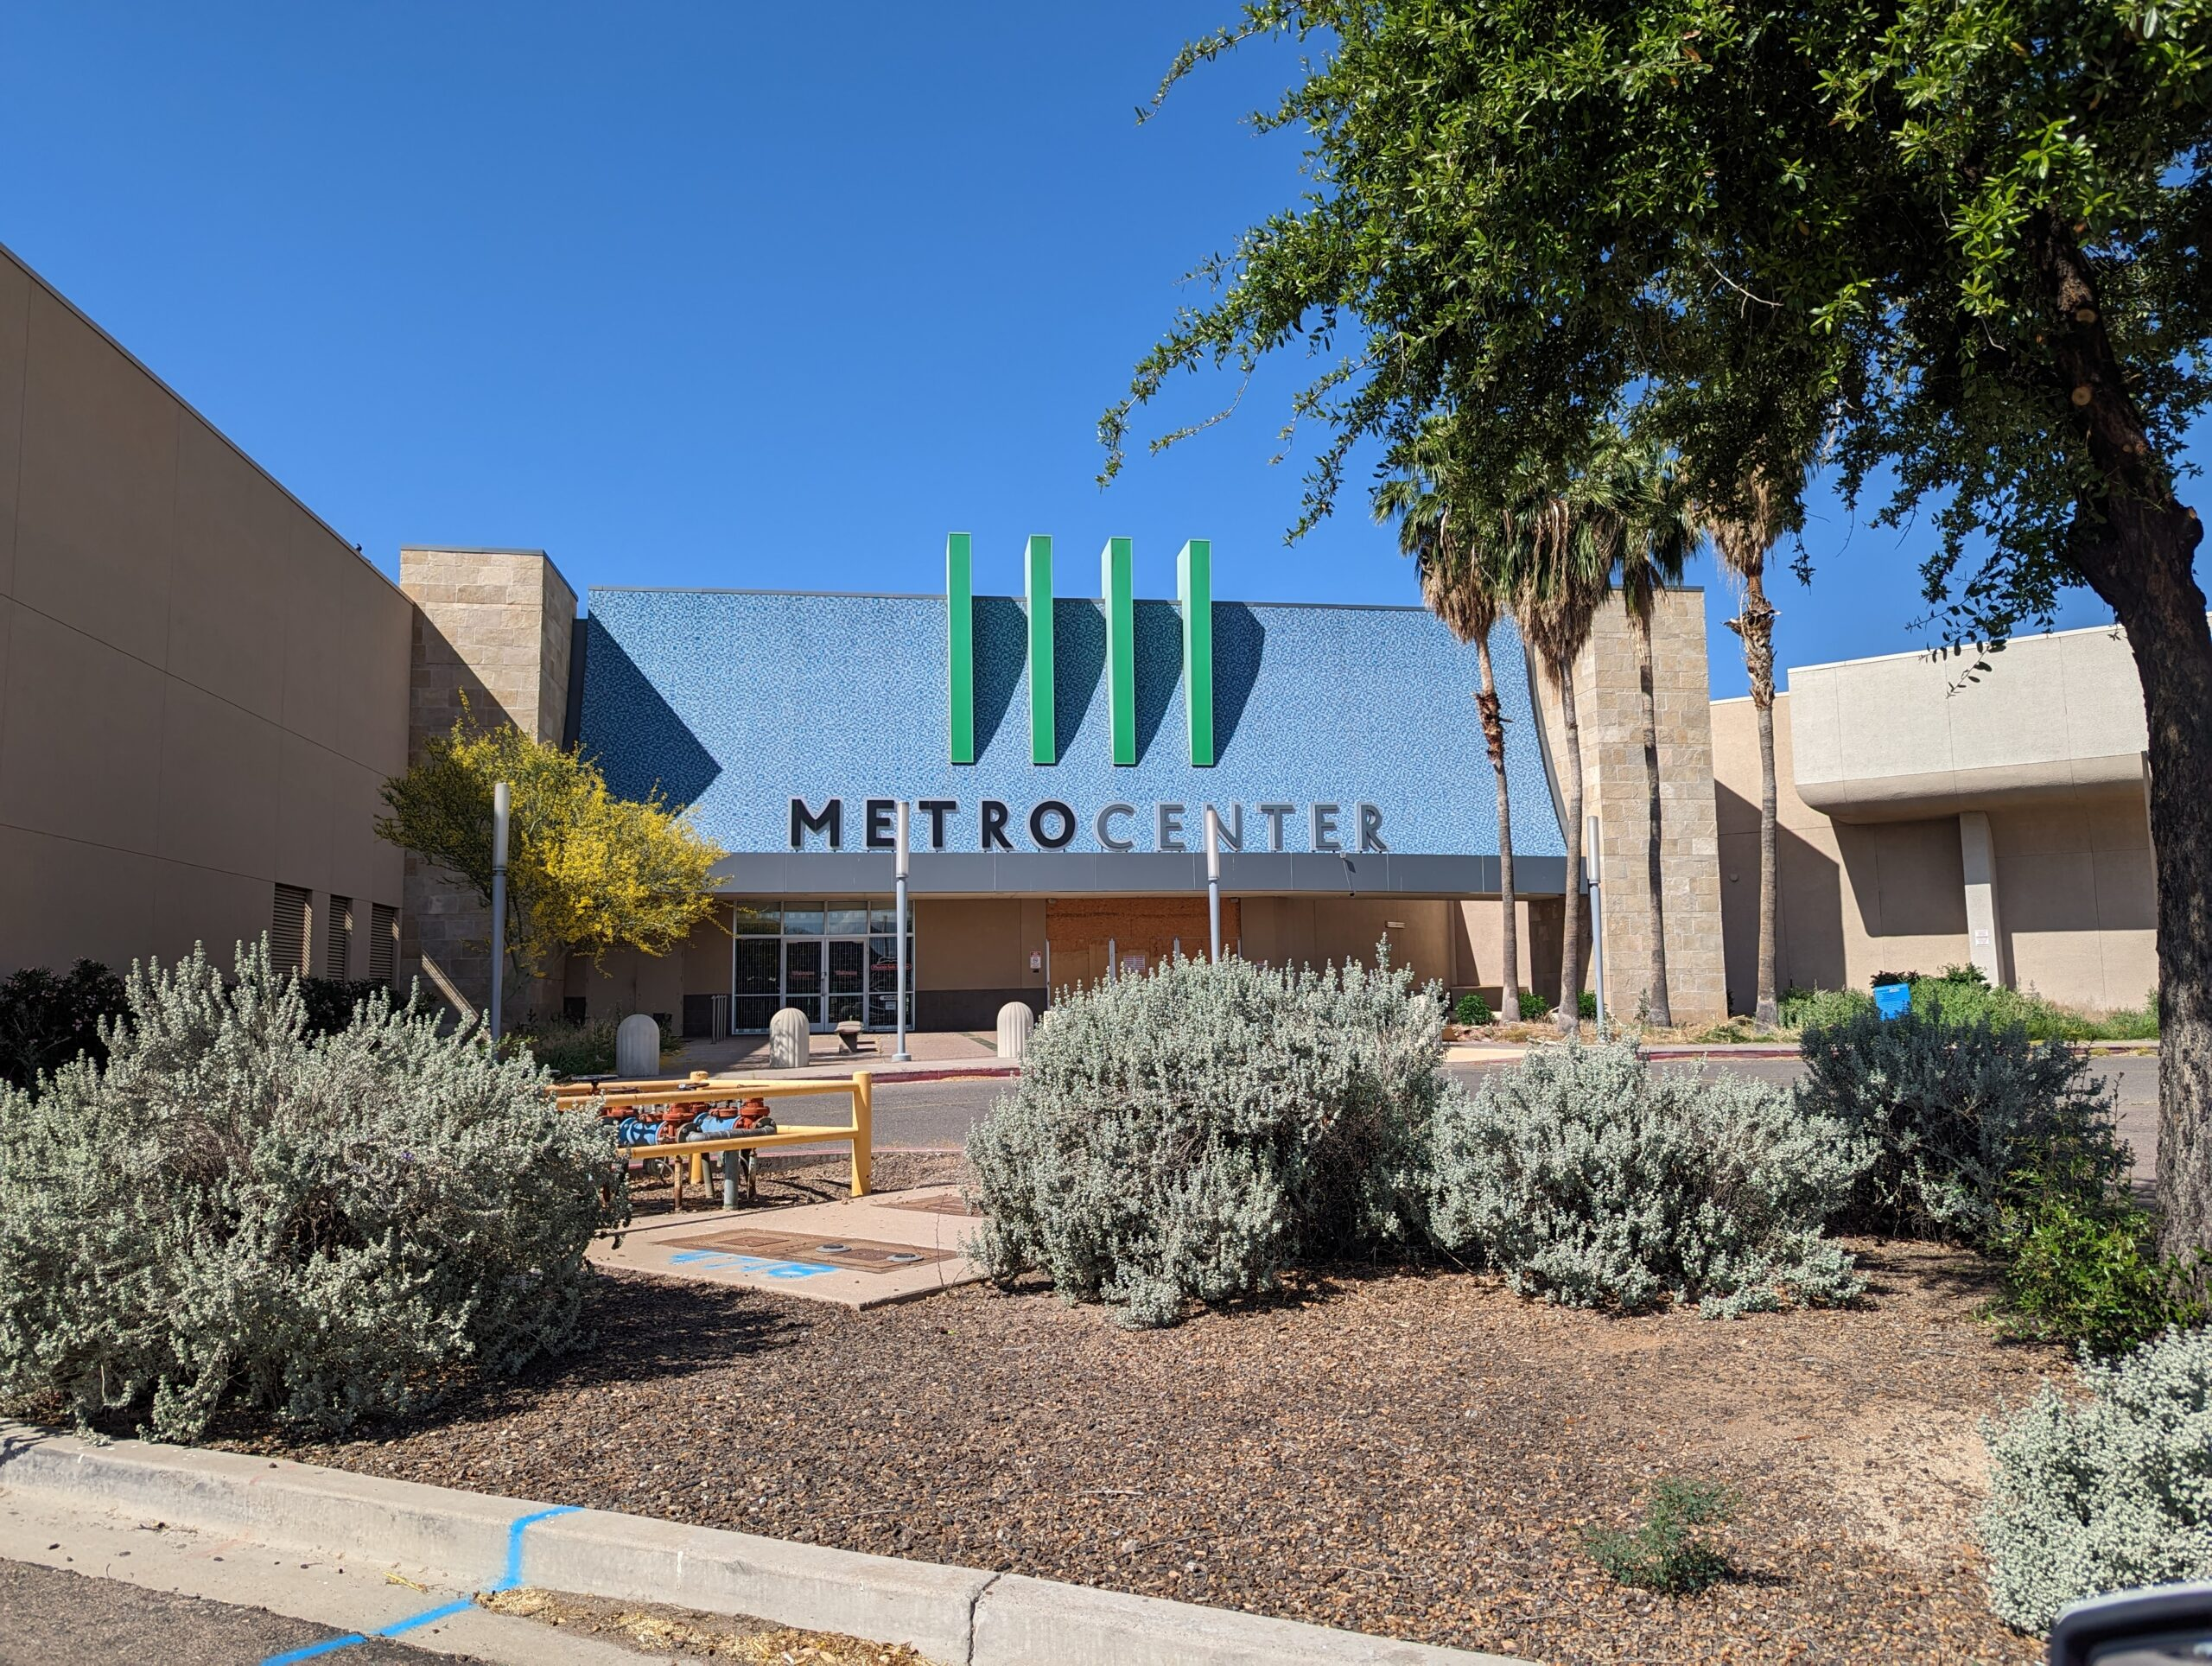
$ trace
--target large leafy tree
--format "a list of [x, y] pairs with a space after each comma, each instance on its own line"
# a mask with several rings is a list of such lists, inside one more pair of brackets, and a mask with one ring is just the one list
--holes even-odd
[[543, 971], [563, 951], [600, 956], [620, 946], [664, 955], [715, 913], [709, 872], [724, 853], [698, 833], [676, 808], [657, 798], [628, 801], [612, 793], [597, 766], [578, 753], [538, 741], [507, 723], [479, 726], [466, 712], [448, 735], [433, 737], [407, 773], [387, 781], [381, 792], [390, 813], [375, 823], [379, 836], [416, 853], [490, 905], [493, 893], [493, 796], [496, 782], [511, 785], [507, 944], [516, 963], [526, 972]]
[[2024, 622], [2047, 620], [2062, 588], [2086, 584], [2112, 607], [2135, 653], [2148, 717], [2163, 1018], [2159, 1181], [2170, 1243], [2212, 1241], [2212, 645], [2193, 561], [2201, 528], [2176, 492], [2180, 437], [2207, 399], [2212, 279], [2204, 270], [2212, 0], [1255, 0], [1235, 25], [1185, 48], [1170, 79], [1258, 34], [1302, 36], [1305, 71], [1261, 124], [1305, 130], [1311, 191], [1300, 204], [1250, 228], [1208, 268], [1222, 287], [1179, 319], [1102, 425], [1113, 472], [1132, 412], [1179, 369], [1249, 364], [1286, 345], [1325, 355], [1296, 410], [1325, 429], [1301, 526], [1331, 509], [1354, 444], [1405, 440], [1437, 409], [1469, 412], [1487, 465], [1573, 464], [1593, 411], [1618, 410], [1688, 460], [1697, 498], [1725, 512], [1743, 508], [1744, 482], [1764, 478], [1795, 502], [1809, 437], [1825, 436], [1848, 494], [1883, 473], [1887, 519], [1929, 510], [1936, 537], [1924, 575], [1958, 646], [1998, 644]]

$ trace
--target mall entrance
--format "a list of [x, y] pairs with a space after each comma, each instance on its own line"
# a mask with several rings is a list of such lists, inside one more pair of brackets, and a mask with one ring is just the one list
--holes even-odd
[[[766, 1033], [776, 1011], [789, 1006], [804, 1013], [812, 1031], [826, 1031], [842, 1022], [857, 1021], [871, 1030], [893, 1030], [897, 1023], [897, 944], [894, 908], [890, 900], [739, 900], [734, 906], [729, 1030], [734, 1033]], [[908, 922], [908, 1024], [912, 1027], [915, 943], [911, 916]]]

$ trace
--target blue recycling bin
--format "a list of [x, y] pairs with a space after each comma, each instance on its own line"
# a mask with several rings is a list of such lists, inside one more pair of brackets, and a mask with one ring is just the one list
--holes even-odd
[[1885, 1021], [1910, 1014], [1911, 1005], [1911, 992], [1910, 983], [1895, 982], [1873, 986], [1872, 994], [1879, 1017]]

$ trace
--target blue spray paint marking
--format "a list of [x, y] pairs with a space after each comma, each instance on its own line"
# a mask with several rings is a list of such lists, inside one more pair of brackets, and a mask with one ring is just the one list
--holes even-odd
[[[369, 1636], [392, 1637], [468, 1610], [474, 1606], [470, 1600], [456, 1600], [422, 1612], [370, 1634], [350, 1634], [264, 1659], [260, 1666], [288, 1666], [369, 1641]], [[524, 1516], [509, 1523], [505, 1561], [500, 1576], [485, 1589], [493, 1594], [515, 1588], [522, 1583], [523, 1535], [530, 1526], [552, 1517], [575, 1512], [579, 1506], [557, 1506]]]
[[669, 1258], [671, 1265], [683, 1264], [740, 1270], [780, 1279], [798, 1279], [831, 1273], [840, 1270], [830, 1265], [779, 1260], [716, 1251], [694, 1250], [674, 1253]]

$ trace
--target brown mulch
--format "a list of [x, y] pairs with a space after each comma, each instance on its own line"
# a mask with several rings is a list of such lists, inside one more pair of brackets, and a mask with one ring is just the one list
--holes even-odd
[[[1621, 1320], [1521, 1301], [1491, 1278], [1454, 1271], [1332, 1271], [1276, 1298], [1145, 1333], [1033, 1288], [1009, 1295], [972, 1288], [862, 1315], [766, 1294], [637, 1276], [604, 1277], [593, 1300], [591, 1343], [518, 1382], [482, 1389], [389, 1437], [293, 1449], [294, 1456], [354, 1470], [1115, 1588], [1549, 1661], [2033, 1662], [2042, 1652], [1988, 1615], [1971, 1532], [1984, 1472], [1977, 1419], [2066, 1366], [2056, 1351], [1997, 1345], [1971, 1315], [1989, 1292], [1981, 1262], [1930, 1245], [1861, 1243], [1873, 1289], [1859, 1308], [1707, 1321], [1689, 1312]], [[1660, 1598], [1612, 1584], [1582, 1547], [1586, 1526], [1629, 1524], [1645, 1485], [1665, 1473], [1715, 1478], [1740, 1490], [1742, 1509], [1722, 1538], [1742, 1577], [1698, 1597]], [[904, 1184], [945, 1172], [917, 1158]], [[788, 1184], [832, 1186], [834, 1165]]]
[[620, 1645], [686, 1662], [734, 1662], [745, 1666], [934, 1666], [907, 1645], [872, 1643], [841, 1634], [803, 1631], [731, 1616], [714, 1615], [666, 1604], [628, 1603], [532, 1587], [476, 1595], [477, 1605], [502, 1614], [531, 1619], [577, 1635], [604, 1638]]

